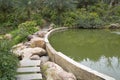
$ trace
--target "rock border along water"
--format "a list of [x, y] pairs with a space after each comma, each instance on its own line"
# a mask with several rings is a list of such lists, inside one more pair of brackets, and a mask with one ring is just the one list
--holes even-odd
[[115, 80], [115, 79], [107, 75], [101, 73], [94, 70], [79, 63], [78, 63], [72, 59], [68, 57], [61, 52], [56, 51], [49, 42], [48, 38], [53, 34], [57, 32], [66, 30], [69, 28], [63, 27], [59, 28], [57, 28], [53, 29], [45, 35], [45, 39], [46, 47], [47, 52], [51, 60], [52, 61], [56, 63], [61, 66], [61, 67], [67, 71], [72, 73], [76, 76], [77, 80]]
[[17, 70], [17, 72], [16, 79], [19, 80], [31, 80], [35, 79], [40, 80], [46, 79], [44, 80], [77, 80], [73, 73], [67, 72], [60, 66], [59, 65], [55, 63], [50, 61], [48, 56], [47, 53], [45, 46], [46, 46], [45, 43], [44, 39], [46, 34], [47, 33], [52, 29], [50, 28], [48, 29], [43, 29], [33, 34], [28, 36], [28, 41], [24, 43], [20, 43], [12, 47], [11, 51], [17, 56], [18, 56], [19, 59], [20, 57], [19, 66]]

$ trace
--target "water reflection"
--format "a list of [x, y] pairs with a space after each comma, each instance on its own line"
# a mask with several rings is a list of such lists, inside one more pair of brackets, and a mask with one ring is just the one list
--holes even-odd
[[88, 66], [93, 69], [108, 75], [114, 77], [116, 77], [117, 80], [120, 80], [120, 71], [119, 73], [120, 65], [120, 59], [117, 57], [108, 57], [102, 56], [97, 60], [99, 61], [94, 61], [88, 58], [81, 60], [83, 61], [78, 61], [82, 64]]
[[[71, 57], [75, 60], [91, 68], [103, 73], [108, 74], [108, 75], [113, 77], [117, 79], [118, 80], [120, 80], [120, 76], [119, 78], [120, 72], [120, 39], [120, 35], [119, 35], [115, 33], [110, 33], [114, 31], [104, 30], [88, 30], [84, 29], [86, 30], [69, 30], [61, 33], [61, 32], [55, 34], [51, 37], [50, 38], [50, 42], [55, 49], [62, 52], [66, 55]], [[119, 31], [120, 30], [116, 31], [119, 32]]]

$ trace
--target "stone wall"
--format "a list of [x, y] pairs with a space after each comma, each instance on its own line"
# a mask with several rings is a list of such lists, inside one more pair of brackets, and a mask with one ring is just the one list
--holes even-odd
[[52, 61], [56, 63], [62, 67], [64, 69], [69, 72], [73, 73], [77, 78], [77, 80], [115, 80], [115, 79], [104, 74], [98, 72], [94, 70], [93, 70], [90, 68], [78, 63], [65, 55], [63, 53], [59, 52], [58, 52], [53, 48], [49, 42], [48, 38], [53, 34], [59, 31], [62, 31], [68, 29], [66, 28], [57, 28], [55, 29], [54, 29], [47, 33], [45, 37], [46, 47], [46, 49], [51, 60]]

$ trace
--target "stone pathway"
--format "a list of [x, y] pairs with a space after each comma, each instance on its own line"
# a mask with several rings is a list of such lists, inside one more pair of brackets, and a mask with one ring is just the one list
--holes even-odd
[[20, 61], [20, 66], [17, 70], [18, 75], [16, 75], [17, 80], [37, 80], [35, 79], [39, 80], [42, 80], [42, 76], [40, 68], [40, 65], [41, 61], [39, 60], [35, 60], [25, 59], [24, 61], [24, 59]]
[[[46, 50], [45, 45], [46, 47], [45, 42], [45, 36], [49, 30], [50, 31], [52, 28], [53, 24], [51, 24], [49, 28], [50, 29], [46, 28], [45, 28], [31, 35], [30, 35], [27, 37], [28, 41], [24, 43], [20, 43], [14, 46], [13, 46], [12, 50], [15, 55], [19, 57], [20, 61], [19, 62], [19, 68], [17, 70], [16, 80], [44, 80], [42, 79], [51, 80], [63, 80], [61, 79], [68, 80], [76, 80], [76, 78], [72, 73], [66, 72], [66, 71], [62, 69], [63, 68], [53, 62], [51, 62], [49, 61], [49, 57]], [[41, 72], [41, 69], [44, 69], [44, 71], [42, 70]]]
[[[15, 53], [14, 51], [12, 52], [19, 56], [22, 56], [22, 60], [20, 60], [19, 65], [19, 69], [18, 67], [17, 71], [18, 75], [17, 73], [16, 78], [18, 80], [40, 80], [44, 79], [42, 77], [41, 69], [40, 68], [40, 64], [43, 62], [48, 60], [50, 58], [46, 58], [45, 56], [42, 57], [42, 55], [45, 55], [47, 54], [45, 50], [44, 49], [45, 42], [44, 41], [44, 37], [47, 32], [53, 28], [47, 29], [49, 28], [46, 28], [42, 29], [43, 30], [37, 32], [29, 37], [29, 40], [31, 41], [27, 42], [30, 44], [27, 44], [27, 46], [24, 44], [19, 44], [15, 46]], [[31, 44], [32, 45], [35, 45], [33, 46], [32, 47], [31, 49]], [[40, 55], [42, 58], [40, 60]]]

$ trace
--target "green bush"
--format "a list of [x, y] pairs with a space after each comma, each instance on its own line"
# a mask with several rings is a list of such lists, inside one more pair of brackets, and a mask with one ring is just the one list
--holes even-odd
[[97, 4], [90, 6], [89, 7], [88, 12], [93, 12], [97, 13], [102, 20], [103, 20], [105, 24], [116, 23], [116, 22], [119, 23], [120, 21], [120, 6], [118, 5], [110, 8], [108, 4], [102, 3], [97, 3]]
[[37, 23], [34, 21], [26, 21], [26, 22], [19, 25], [18, 28], [19, 28], [21, 33], [19, 33], [25, 35], [32, 34], [37, 31], [38, 31], [38, 28], [36, 27]]
[[0, 51], [4, 51], [2, 52], [6, 51], [9, 51], [13, 45], [11, 44], [13, 44], [12, 41], [4, 39], [5, 40], [0, 40]]
[[16, 70], [18, 65], [18, 61], [17, 57], [10, 52], [11, 45], [12, 46], [13, 46], [11, 41], [7, 40], [1, 40], [0, 43], [0, 80], [15, 80]]
[[32, 15], [32, 20], [34, 20], [35, 21], [37, 25], [41, 27], [43, 24], [42, 18], [40, 14], [36, 14]]
[[78, 15], [79, 19], [78, 17], [76, 24], [77, 22], [77, 27], [88, 28], [98, 28], [104, 25], [104, 23], [101, 19], [97, 13], [93, 12], [90, 13], [86, 11], [82, 11], [78, 12], [79, 17]]
[[81, 8], [83, 9], [79, 9], [73, 12], [68, 12], [64, 13], [63, 18], [63, 25], [69, 27], [67, 26], [71, 27], [86, 28], [98, 28], [102, 26], [103, 24], [104, 26], [104, 23], [97, 13], [95, 12], [89, 12], [85, 10], [87, 9]]
[[77, 23], [76, 22], [76, 21], [78, 17], [78, 15], [74, 12], [67, 12], [63, 14], [63, 21], [62, 22], [64, 26], [69, 27], [75, 27]]
[[0, 50], [0, 80], [15, 80], [16, 71], [18, 62], [17, 57], [11, 54], [12, 53], [5, 52], [1, 52]]

